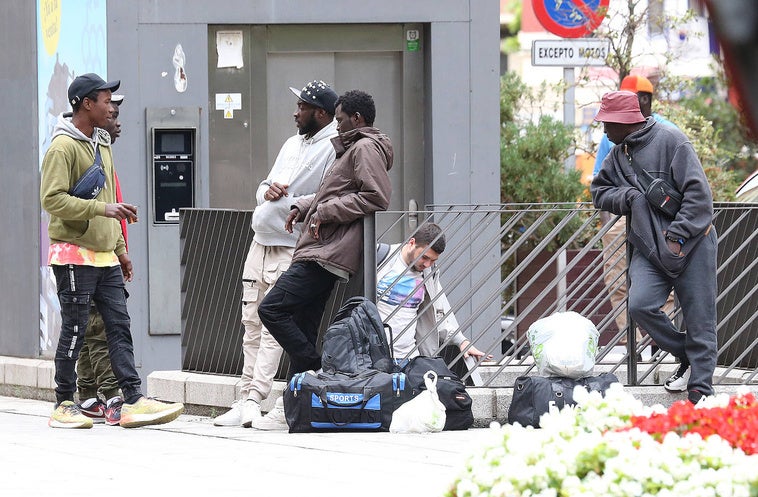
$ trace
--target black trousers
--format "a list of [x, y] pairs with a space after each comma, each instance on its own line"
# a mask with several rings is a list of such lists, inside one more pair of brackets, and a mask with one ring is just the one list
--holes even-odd
[[317, 350], [317, 342], [319, 327], [327, 301], [338, 277], [314, 261], [299, 261], [293, 263], [287, 271], [281, 275], [259, 306], [258, 313], [261, 321], [290, 357], [290, 375], [310, 370], [318, 370], [321, 366], [321, 358]]
[[91, 300], [95, 303], [105, 325], [107, 343], [112, 368], [125, 399], [131, 400], [141, 395], [141, 381], [135, 365], [129, 315], [127, 311], [125, 286], [120, 266], [100, 267], [69, 265], [65, 266], [53, 265], [53, 271], [56, 278], [58, 295], [61, 307], [62, 328], [55, 355], [55, 365], [56, 397], [58, 403], [67, 400], [73, 400], [76, 389], [76, 362], [84, 340], [85, 331], [88, 323]]

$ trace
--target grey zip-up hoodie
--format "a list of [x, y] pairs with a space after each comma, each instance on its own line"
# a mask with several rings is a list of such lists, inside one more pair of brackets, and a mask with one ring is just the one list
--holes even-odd
[[[643, 128], [627, 136], [622, 143], [615, 146], [604, 161], [601, 170], [594, 178], [590, 189], [594, 204], [597, 208], [617, 214], [631, 216], [628, 236], [630, 243], [655, 265], [670, 277], [675, 277], [683, 271], [689, 262], [688, 254], [692, 253], [711, 227], [713, 216], [713, 204], [711, 190], [701, 164], [691, 143], [679, 129], [657, 123], [654, 118], [648, 117]], [[643, 193], [630, 159], [655, 177], [660, 178], [676, 188], [683, 196], [680, 209], [673, 220], [668, 218], [650, 205]], [[680, 255], [673, 254], [667, 245], [665, 237], [667, 233], [685, 241]]]

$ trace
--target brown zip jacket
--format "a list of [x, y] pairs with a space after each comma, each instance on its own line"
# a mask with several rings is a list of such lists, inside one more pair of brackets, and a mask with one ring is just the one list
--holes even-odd
[[[299, 210], [298, 222], [305, 222], [293, 256], [293, 261], [314, 261], [345, 270], [353, 276], [361, 266], [363, 243], [363, 217], [388, 208], [392, 190], [388, 172], [393, 164], [393, 149], [389, 137], [373, 127], [365, 127], [352, 130], [332, 139], [336, 153], [336, 160], [326, 172], [315, 197], [301, 200], [295, 205]], [[317, 240], [307, 228], [315, 212], [321, 223]]]

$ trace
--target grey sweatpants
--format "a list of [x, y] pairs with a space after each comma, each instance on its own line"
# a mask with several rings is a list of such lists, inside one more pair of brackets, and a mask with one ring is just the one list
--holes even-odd
[[[691, 259], [685, 270], [676, 278], [671, 278], [654, 266], [638, 251], [634, 249], [629, 270], [630, 279], [629, 300], [630, 313], [637, 324], [649, 333], [661, 349], [681, 359], [685, 358], [691, 364], [691, 374], [687, 390], [696, 390], [705, 395], [713, 395], [713, 378], [717, 356], [716, 309], [717, 282], [716, 278], [717, 236], [714, 228], [688, 257]], [[678, 296], [686, 325], [686, 332], [680, 332], [661, 309], [672, 288]]]

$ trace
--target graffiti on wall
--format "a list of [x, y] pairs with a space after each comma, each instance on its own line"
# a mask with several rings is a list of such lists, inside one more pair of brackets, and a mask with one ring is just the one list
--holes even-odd
[[[37, 51], [39, 146], [39, 167], [50, 143], [55, 125], [63, 112], [71, 111], [67, 97], [68, 86], [77, 75], [93, 72], [107, 79], [107, 31], [106, 0], [37, 0]], [[47, 215], [43, 210], [40, 222], [40, 354], [52, 358], [60, 329], [60, 308], [56, 293], [55, 279], [47, 263], [49, 240], [47, 234]]]

